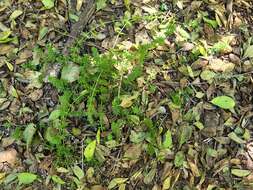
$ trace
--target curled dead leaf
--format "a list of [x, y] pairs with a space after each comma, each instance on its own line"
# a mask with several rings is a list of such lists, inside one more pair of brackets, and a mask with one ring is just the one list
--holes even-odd
[[185, 42], [183, 45], [182, 50], [184, 51], [188, 51], [192, 50], [195, 46], [193, 43]]

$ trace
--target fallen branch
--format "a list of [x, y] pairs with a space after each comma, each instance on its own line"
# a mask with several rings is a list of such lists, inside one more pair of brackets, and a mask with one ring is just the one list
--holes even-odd
[[63, 52], [64, 55], [68, 55], [69, 51], [69, 49], [74, 43], [77, 38], [84, 29], [88, 23], [91, 17], [95, 11], [95, 4], [94, 0], [88, 0], [86, 4], [84, 9], [79, 17], [78, 23], [77, 21], [73, 26], [72, 26], [70, 34], [68, 39], [65, 45]]

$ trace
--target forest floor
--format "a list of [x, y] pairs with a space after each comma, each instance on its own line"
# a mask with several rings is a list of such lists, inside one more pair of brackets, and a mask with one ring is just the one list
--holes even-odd
[[30, 190], [104, 190], [108, 189], [131, 190], [201, 190], [253, 189], [253, 46], [253, 2], [249, 0], [205, 0], [201, 1], [191, 0], [70, 0], [1, 0], [0, 5], [0, 189], [7, 190], [21, 189]]

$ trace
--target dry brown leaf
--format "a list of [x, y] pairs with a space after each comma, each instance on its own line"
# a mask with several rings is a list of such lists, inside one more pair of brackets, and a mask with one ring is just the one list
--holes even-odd
[[91, 190], [105, 190], [107, 189], [100, 185], [95, 185], [91, 187]]
[[161, 187], [160, 186], [156, 184], [156, 185], [153, 186], [152, 190], [161, 190]]
[[84, 1], [85, 0], [77, 0], [76, 3], [76, 10], [79, 11], [80, 11], [81, 8]]
[[128, 146], [127, 150], [125, 151], [124, 158], [126, 159], [135, 160], [139, 158], [141, 154], [142, 150], [141, 145], [139, 144], [136, 144]]
[[198, 168], [196, 164], [190, 161], [188, 161], [188, 163], [192, 172], [195, 177], [199, 177], [200, 175], [199, 169]]
[[2, 44], [1, 46], [0, 44], [0, 55], [4, 55], [9, 53], [13, 51], [14, 47], [13, 45]]
[[151, 39], [148, 34], [146, 30], [142, 30], [138, 32], [135, 34], [135, 43], [138, 44], [147, 44], [151, 42]]
[[32, 55], [33, 55], [31, 50], [25, 50], [19, 53], [19, 58], [14, 62], [17, 64], [21, 64], [27, 61], [28, 58], [32, 57]]
[[39, 167], [40, 169], [48, 171], [50, 170], [50, 167], [52, 163], [53, 159], [51, 155], [50, 155], [48, 156], [47, 156], [40, 162]]
[[33, 101], [38, 101], [43, 95], [43, 91], [44, 90], [38, 89], [36, 90], [35, 90], [29, 94], [29, 98]]

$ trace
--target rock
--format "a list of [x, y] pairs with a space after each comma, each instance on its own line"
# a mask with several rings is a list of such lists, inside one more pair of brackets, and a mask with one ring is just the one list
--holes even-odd
[[0, 169], [4, 167], [5, 163], [9, 164], [12, 168], [13, 167], [17, 159], [17, 152], [16, 150], [12, 148], [13, 149], [9, 149], [5, 151], [0, 152]]
[[241, 61], [239, 57], [237, 55], [230, 53], [229, 56], [230, 61], [233, 63], [238, 64], [236, 65], [240, 64], [240, 60]]

